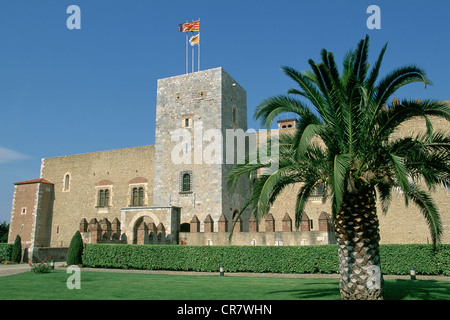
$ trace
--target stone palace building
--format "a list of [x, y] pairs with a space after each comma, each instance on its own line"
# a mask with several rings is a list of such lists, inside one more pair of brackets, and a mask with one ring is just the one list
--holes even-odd
[[[79, 229], [85, 243], [113, 243], [207, 245], [228, 245], [233, 219], [241, 209], [253, 182], [243, 179], [233, 193], [227, 189], [226, 177], [234, 165], [225, 161], [225, 139], [230, 129], [247, 131], [247, 110], [246, 91], [220, 67], [158, 80], [155, 129], [155, 145], [151, 145], [42, 159], [40, 178], [15, 183], [8, 242], [13, 243], [16, 236], [20, 234], [24, 248], [67, 247], [74, 233]], [[294, 215], [296, 186], [290, 186], [279, 196], [266, 219], [258, 222], [246, 212], [236, 223], [231, 244], [238, 245], [306, 245], [329, 244], [335, 241], [330, 219], [330, 203], [322, 203], [320, 187], [311, 199], [297, 231], [294, 226]], [[406, 207], [400, 190], [394, 196], [388, 213], [384, 216], [379, 209], [381, 237], [381, 243], [429, 243], [431, 238], [425, 220], [413, 203]], [[449, 189], [439, 188], [432, 193], [440, 211], [444, 227], [443, 242], [450, 243], [450, 210]], [[425, 122], [421, 119], [409, 121], [397, 134], [410, 134], [425, 130]], [[270, 130], [270, 134], [290, 131], [297, 124], [295, 119], [278, 121], [278, 129]], [[447, 122], [433, 119], [434, 128], [449, 131]], [[235, 159], [238, 152], [236, 147], [230, 155]], [[215, 141], [219, 132], [224, 141]], [[204, 144], [199, 148], [198, 141]]]

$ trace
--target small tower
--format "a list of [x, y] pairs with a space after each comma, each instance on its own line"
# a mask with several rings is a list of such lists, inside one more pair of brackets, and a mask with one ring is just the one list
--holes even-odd
[[22, 242], [22, 248], [45, 247], [50, 246], [50, 231], [51, 225], [54, 195], [54, 184], [46, 179], [39, 178], [15, 183], [9, 233], [8, 238], [8, 243], [13, 243], [17, 235], [20, 235]]
[[287, 119], [285, 120], [281, 120], [277, 121], [278, 125], [278, 129], [286, 129], [295, 128], [297, 125], [297, 119]]

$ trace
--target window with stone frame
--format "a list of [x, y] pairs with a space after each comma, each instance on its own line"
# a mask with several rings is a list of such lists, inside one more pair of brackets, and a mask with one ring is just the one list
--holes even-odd
[[193, 114], [185, 114], [183, 115], [182, 116], [182, 127], [185, 128], [192, 128], [193, 124]]
[[232, 124], [237, 126], [238, 124], [238, 110], [235, 104], [232, 108]]
[[183, 182], [182, 191], [191, 191], [191, 179], [190, 174], [186, 173], [184, 174], [183, 175]]
[[311, 195], [309, 196], [314, 197], [319, 197], [323, 196], [324, 191], [324, 187], [323, 183], [319, 183], [312, 191]]
[[142, 187], [134, 187], [133, 189], [132, 187], [131, 198], [131, 206], [143, 206], [144, 204], [144, 188]]
[[192, 172], [190, 171], [182, 171], [180, 175], [180, 192], [186, 192], [184, 193], [192, 192], [192, 181], [193, 183], [192, 176]]
[[63, 191], [69, 191], [70, 189], [70, 174], [68, 173], [66, 173], [64, 179]]
[[100, 207], [109, 207], [110, 205], [110, 190], [108, 189], [100, 189], [99, 191], [98, 189], [97, 202], [97, 206]]

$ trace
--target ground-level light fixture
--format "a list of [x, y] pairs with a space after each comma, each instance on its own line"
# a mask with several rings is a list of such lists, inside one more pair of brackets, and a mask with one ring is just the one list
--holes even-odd
[[411, 280], [416, 280], [416, 272], [414, 267], [410, 267], [410, 274]]
[[220, 276], [224, 276], [224, 266], [221, 264], [219, 267]]

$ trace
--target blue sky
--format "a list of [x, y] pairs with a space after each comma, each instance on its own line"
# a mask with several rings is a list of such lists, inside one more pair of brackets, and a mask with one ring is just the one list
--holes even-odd
[[[14, 182], [38, 178], [41, 158], [153, 144], [157, 79], [185, 73], [185, 35], [176, 30], [179, 23], [201, 19], [201, 69], [222, 67], [247, 90], [249, 128], [259, 128], [252, 116], [257, 104], [269, 96], [286, 92], [293, 84], [280, 70], [280, 66], [286, 65], [305, 71], [309, 57], [318, 61], [321, 48], [334, 52], [337, 61], [341, 62], [344, 54], [366, 35], [370, 35], [370, 60], [374, 61], [385, 42], [389, 42], [382, 69], [383, 75], [399, 65], [416, 64], [423, 67], [434, 84], [425, 90], [422, 84], [414, 84], [398, 92], [398, 98], [421, 98], [450, 99], [450, 65], [448, 61], [450, 50], [450, 4], [446, 1], [387, 1], [345, 0], [291, 1], [239, 0], [217, 1], [72, 0], [18, 0], [0, 2], [0, 221], [9, 221]], [[68, 30], [66, 8], [75, 4], [81, 8], [81, 30]], [[365, 11], [372, 4], [381, 8], [381, 30], [369, 30], [365, 24], [369, 16]]]

